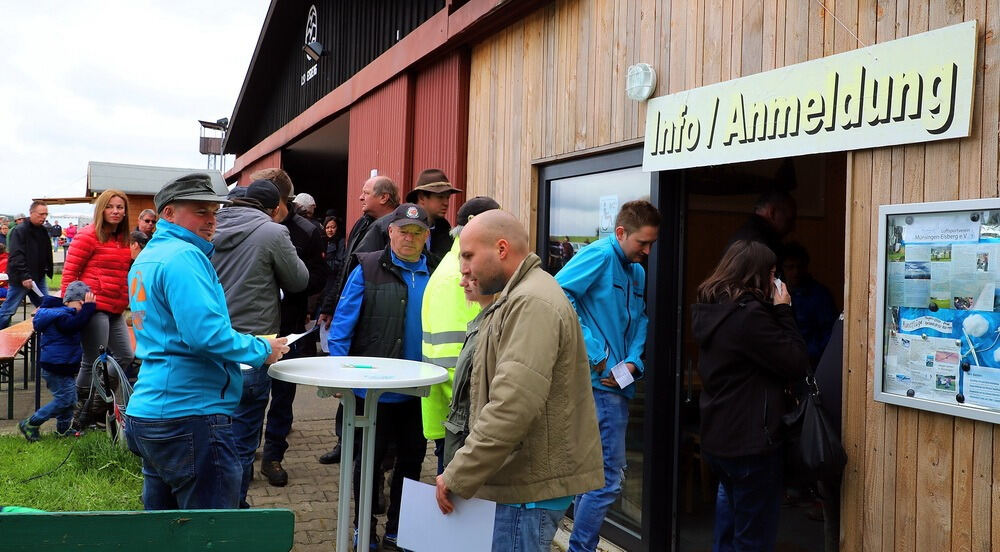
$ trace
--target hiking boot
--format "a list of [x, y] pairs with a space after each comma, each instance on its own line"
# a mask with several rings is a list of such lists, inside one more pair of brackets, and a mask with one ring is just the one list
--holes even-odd
[[400, 547], [397, 543], [397, 533], [386, 533], [382, 540], [382, 549], [386, 551], [391, 551], [412, 552], [411, 550]]
[[266, 477], [272, 486], [281, 487], [285, 486], [288, 481], [288, 474], [282, 467], [279, 461], [262, 461], [261, 474]]
[[318, 459], [319, 463], [327, 465], [339, 463], [341, 459], [341, 445], [338, 443], [332, 450], [322, 455]]
[[25, 419], [18, 423], [18, 429], [24, 436], [28, 442], [36, 442], [40, 440], [39, 426], [29, 424], [29, 419]]

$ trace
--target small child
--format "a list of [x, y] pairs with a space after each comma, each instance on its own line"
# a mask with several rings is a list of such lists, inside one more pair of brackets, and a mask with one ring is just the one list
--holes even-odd
[[75, 381], [82, 357], [81, 332], [96, 310], [96, 297], [84, 282], [77, 280], [68, 285], [64, 297], [45, 296], [33, 319], [34, 330], [40, 334], [40, 345], [39, 366], [47, 387], [53, 396], [53, 401], [44, 405], [30, 417], [20, 422], [17, 427], [29, 442], [39, 441], [39, 426], [54, 416], [57, 420], [56, 433], [63, 436], [73, 434], [70, 430], [77, 395]]

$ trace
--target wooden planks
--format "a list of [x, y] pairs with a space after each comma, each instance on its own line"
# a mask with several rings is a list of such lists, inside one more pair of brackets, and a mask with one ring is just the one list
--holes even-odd
[[845, 303], [847, 308], [843, 439], [851, 457], [843, 487], [841, 549], [853, 551], [932, 550], [1000, 550], [1000, 459], [1000, 430], [989, 424], [956, 419], [874, 402], [874, 323], [877, 208], [881, 204], [998, 196], [1000, 145], [1000, 7], [995, 0], [555, 0], [472, 47], [469, 110], [469, 195], [492, 194], [535, 230], [538, 177], [530, 162], [618, 144], [642, 137], [645, 105], [624, 98], [624, 81], [626, 66], [643, 60], [655, 66], [659, 81], [655, 95], [673, 93], [899, 38], [964, 20], [979, 19], [979, 71], [976, 81], [974, 125], [969, 139], [853, 152], [847, 167], [847, 235]]

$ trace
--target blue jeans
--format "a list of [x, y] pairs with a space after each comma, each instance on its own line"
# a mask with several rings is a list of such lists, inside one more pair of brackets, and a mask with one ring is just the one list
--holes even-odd
[[783, 458], [781, 449], [765, 454], [728, 458], [719, 457], [703, 452], [703, 457], [720, 481], [717, 497], [713, 552], [773, 551], [776, 544], [782, 489]]
[[143, 458], [143, 503], [146, 510], [184, 509], [237, 509], [242, 471], [236, 451], [231, 418], [225, 415], [217, 414], [169, 419], [151, 419], [128, 417], [126, 434], [130, 450]]
[[[262, 461], [282, 461], [288, 448], [287, 437], [291, 430], [293, 419], [293, 403], [297, 388], [296, 384], [279, 380], [272, 380], [270, 390], [271, 402], [267, 412], [267, 419], [264, 431], [264, 447], [262, 453]], [[291, 345], [288, 353], [282, 357], [286, 360], [301, 357], [297, 343]]]
[[246, 498], [249, 485], [253, 477], [253, 472], [255, 453], [260, 444], [265, 411], [268, 403], [272, 380], [267, 373], [267, 367], [261, 367], [242, 371], [243, 381], [243, 389], [240, 401], [233, 415], [233, 430], [237, 452], [242, 468], [242, 476], [239, 501], [241, 508], [249, 508]]
[[[41, 303], [41, 297], [28, 289], [21, 286], [19, 282], [10, 281], [9, 286], [8, 293], [5, 301], [0, 306], [0, 330], [8, 327], [12, 316], [20, 305], [26, 294], [32, 304], [38, 307]], [[46, 283], [44, 279], [40, 280], [36, 280], [35, 283], [44, 295], [48, 295], [48, 291]]]
[[626, 465], [625, 446], [625, 436], [629, 414], [628, 409], [628, 398], [616, 393], [593, 388], [594, 398], [602, 444], [605, 484], [603, 488], [591, 491], [576, 497], [574, 512], [574, 526], [569, 543], [569, 552], [595, 551], [599, 542], [601, 528], [607, 511], [620, 495]]
[[55, 374], [43, 368], [41, 374], [45, 381], [47, 389], [52, 393], [53, 400], [43, 406], [30, 417], [28, 424], [35, 426], [40, 426], [46, 421], [54, 417], [57, 419], [57, 432], [64, 433], [69, 429], [73, 416], [73, 412], [77, 396], [75, 382], [75, 376]]
[[492, 552], [550, 552], [553, 538], [557, 530], [559, 521], [564, 516], [564, 511], [539, 508], [526, 508], [522, 506], [514, 506], [502, 504], [497, 504], [496, 508]]

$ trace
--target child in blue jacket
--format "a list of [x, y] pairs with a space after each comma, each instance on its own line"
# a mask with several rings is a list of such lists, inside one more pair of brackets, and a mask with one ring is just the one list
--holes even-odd
[[82, 356], [81, 331], [96, 310], [96, 297], [83, 281], [73, 281], [67, 288], [64, 297], [45, 296], [33, 319], [33, 327], [40, 335], [39, 366], [47, 387], [53, 396], [53, 401], [46, 404], [31, 416], [18, 424], [18, 428], [29, 442], [39, 441], [39, 426], [54, 416], [57, 420], [56, 434], [64, 436], [69, 434], [76, 400], [76, 375], [79, 370]]

